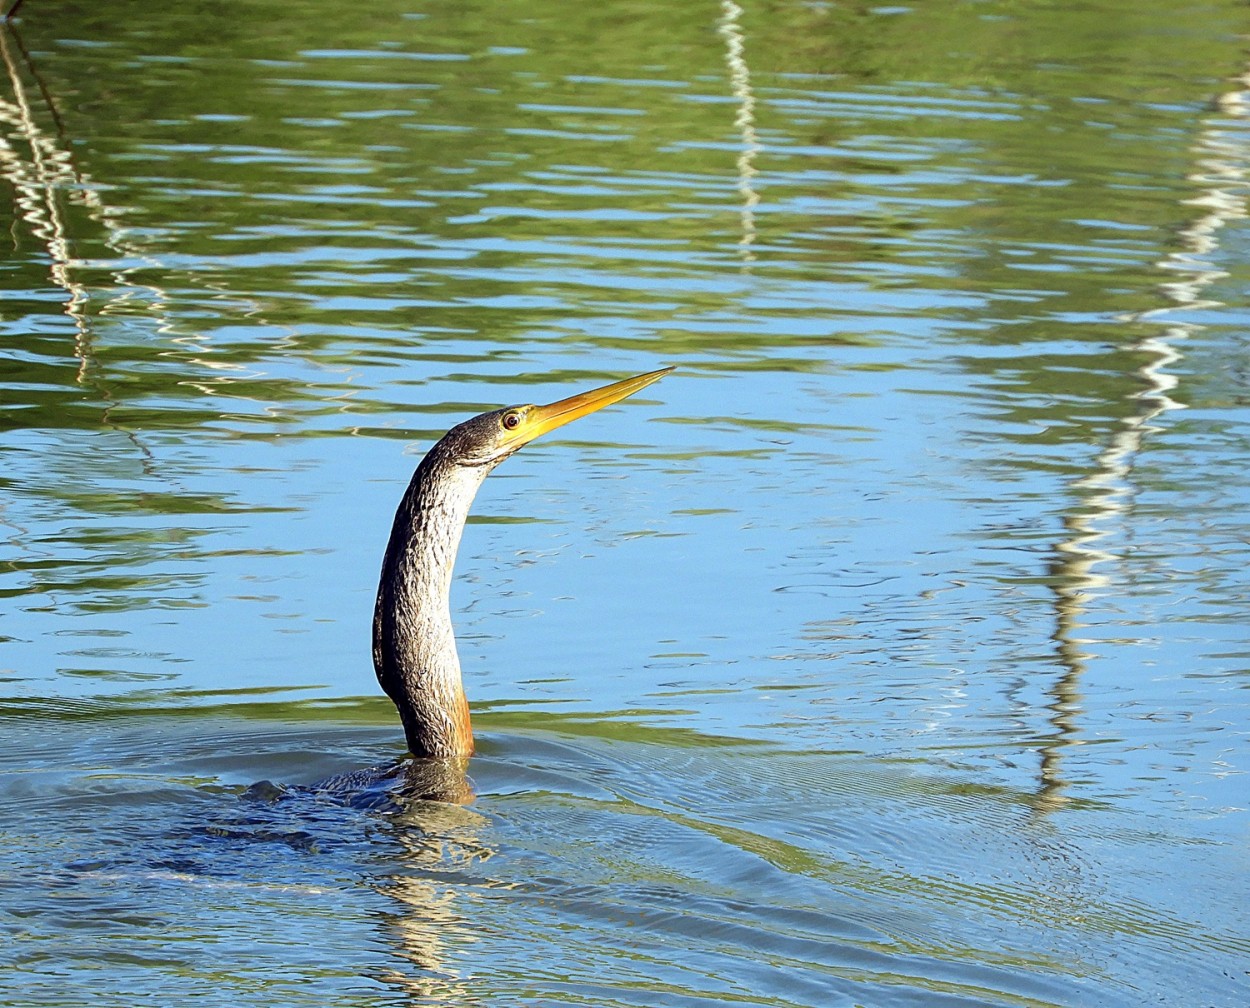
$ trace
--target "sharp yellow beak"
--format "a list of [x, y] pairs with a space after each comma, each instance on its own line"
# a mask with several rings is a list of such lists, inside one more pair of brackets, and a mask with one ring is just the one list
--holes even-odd
[[621, 400], [637, 392], [671, 372], [674, 367], [668, 367], [636, 376], [596, 389], [575, 395], [545, 406], [532, 406], [525, 409], [520, 424], [512, 433], [510, 440], [513, 445], [519, 447], [548, 432]]

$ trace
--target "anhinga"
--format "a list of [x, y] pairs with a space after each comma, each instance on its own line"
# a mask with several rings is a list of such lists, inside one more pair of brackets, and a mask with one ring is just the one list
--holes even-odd
[[432, 447], [417, 468], [397, 510], [382, 568], [373, 626], [373, 658], [380, 685], [399, 709], [409, 749], [414, 756], [438, 758], [465, 757], [473, 752], [473, 738], [450, 615], [449, 595], [456, 552], [472, 501], [481, 484], [494, 467], [536, 437], [629, 396], [673, 370], [666, 367], [543, 406], [527, 405], [508, 407], [479, 415], [454, 427]]

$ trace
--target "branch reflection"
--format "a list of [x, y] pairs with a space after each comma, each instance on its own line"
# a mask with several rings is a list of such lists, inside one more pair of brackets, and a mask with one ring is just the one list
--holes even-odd
[[723, 0], [717, 30], [726, 43], [726, 61], [730, 74], [731, 92], [738, 104], [735, 122], [742, 142], [737, 161], [737, 188], [741, 198], [739, 255], [746, 264], [756, 259], [753, 247], [756, 239], [755, 210], [760, 198], [754, 188], [754, 180], [758, 173], [754, 162], [760, 149], [755, 124], [755, 99], [745, 55], [744, 36], [740, 24], [743, 9], [733, 0]]
[[[123, 432], [139, 452], [148, 475], [161, 475], [152, 454], [133, 431], [114, 422], [110, 415], [120, 401], [103, 375], [95, 352], [92, 320], [140, 296], [162, 331], [173, 330], [165, 310], [169, 295], [160, 287], [134, 279], [138, 270], [152, 263], [143, 251], [126, 238], [119, 223], [123, 211], [104, 202], [101, 187], [77, 168], [53, 99], [21, 41], [15, 25], [10, 21], [17, 4], [0, 23], [0, 54], [9, 83], [9, 97], [0, 96], [0, 175], [13, 186], [18, 213], [47, 254], [51, 281], [65, 292], [64, 311], [74, 325], [74, 355], [78, 362], [75, 383], [94, 391], [105, 403], [104, 422]], [[122, 265], [111, 274], [118, 288], [109, 295], [82, 278], [93, 264], [76, 254], [75, 245], [84, 239], [72, 233], [70, 212], [77, 205], [101, 228], [104, 244], [118, 256]], [[89, 310], [91, 300], [104, 297], [100, 308]], [[45, 129], [40, 120], [52, 123], [53, 131]], [[33, 81], [37, 96], [27, 84]]]
[[1203, 299], [1203, 289], [1225, 274], [1203, 257], [1217, 248], [1219, 233], [1229, 221], [1246, 216], [1247, 152], [1237, 137], [1222, 131], [1217, 115], [1250, 119], [1250, 76], [1238, 80], [1239, 87], [1219, 96], [1192, 149], [1196, 168], [1187, 177], [1201, 192], [1186, 203], [1202, 210], [1179, 234], [1178, 247], [1159, 260], [1157, 268], [1178, 279], [1161, 282], [1160, 288], [1172, 306], [1123, 316], [1122, 321], [1136, 323], [1161, 318], [1163, 331], [1138, 338], [1126, 348], [1146, 361], [1133, 373], [1139, 387], [1129, 395], [1132, 407], [1095, 460], [1091, 472], [1071, 482], [1077, 505], [1063, 520], [1068, 535], [1056, 544], [1049, 566], [1056, 618], [1051, 638], [1064, 671], [1050, 689], [1051, 732], [1041, 750], [1040, 784], [1034, 805], [1038, 812], [1049, 812], [1066, 804], [1068, 782], [1061, 769], [1064, 748], [1079, 744], [1075, 714], [1080, 710], [1080, 681], [1091, 655], [1086, 649], [1091, 642], [1081, 636], [1082, 617], [1089, 604], [1111, 581], [1098, 569], [1120, 558], [1103, 544], [1107, 537], [1120, 530], [1131, 511], [1135, 487], [1133, 470], [1150, 434], [1158, 429], [1152, 422], [1165, 412], [1183, 407], [1171, 397], [1180, 380], [1170, 369], [1183, 358], [1182, 343], [1203, 328], [1200, 324], [1165, 319], [1170, 312], [1218, 304]]

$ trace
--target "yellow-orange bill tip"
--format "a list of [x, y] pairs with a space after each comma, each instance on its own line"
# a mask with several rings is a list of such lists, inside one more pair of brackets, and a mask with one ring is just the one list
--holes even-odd
[[621, 400], [637, 392], [673, 371], [671, 366], [635, 376], [543, 406], [537, 406], [530, 408], [523, 424], [516, 432], [517, 440], [526, 443], [541, 435]]

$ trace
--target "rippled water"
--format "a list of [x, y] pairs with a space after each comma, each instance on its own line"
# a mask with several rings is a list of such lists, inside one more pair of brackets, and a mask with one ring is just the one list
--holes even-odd
[[[161, 10], [131, 1], [83, 9], [31, 0], [0, 34], [8, 79], [0, 93], [0, 170], [7, 192], [0, 312], [0, 636], [0, 1002], [7, 1004], [239, 1004], [1244, 1006], [1250, 999], [1246, 877], [1250, 518], [1246, 188], [1250, 149], [1244, 9], [1236, 4], [939, 5], [709, 4], [239, 4]], [[378, 563], [395, 505], [421, 450], [458, 419], [505, 402], [542, 401], [668, 363], [679, 370], [641, 395], [528, 448], [486, 481], [460, 553], [456, 624], [480, 742], [468, 805], [416, 800], [403, 775], [317, 787], [403, 756], [398, 720], [374, 682], [367, 640]]]

